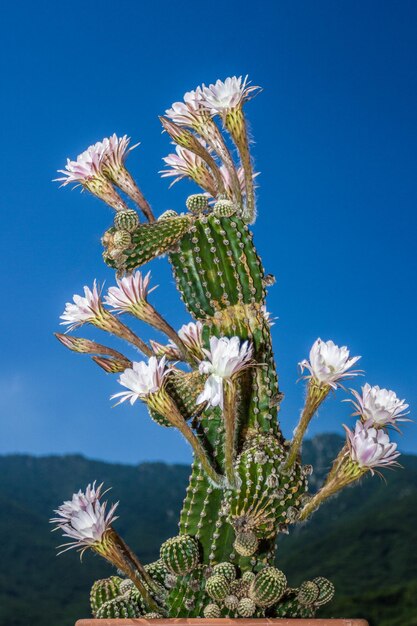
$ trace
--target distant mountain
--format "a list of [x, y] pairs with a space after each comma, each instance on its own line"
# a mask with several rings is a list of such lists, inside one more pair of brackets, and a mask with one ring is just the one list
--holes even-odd
[[[97, 578], [110, 575], [113, 569], [97, 557], [86, 553], [82, 566], [76, 553], [68, 553], [58, 558], [54, 557], [59, 536], [50, 533], [48, 520], [54, 507], [80, 487], [96, 479], [112, 486], [112, 500], [120, 500], [120, 517], [116, 527], [145, 563], [156, 559], [162, 541], [177, 532], [178, 517], [188, 479], [189, 467], [150, 463], [133, 466], [100, 462], [75, 455], [36, 458], [24, 455], [0, 456], [0, 534], [2, 546], [0, 576], [0, 624], [11, 626], [45, 626], [45, 615], [50, 624], [72, 626], [77, 618], [89, 615], [88, 594], [92, 582]], [[337, 597], [322, 616], [368, 617], [373, 626], [417, 626], [417, 457], [405, 454], [402, 458], [403, 471], [385, 472], [387, 484], [378, 478], [364, 480], [362, 486], [350, 488], [321, 508], [308, 523], [280, 539], [278, 562], [294, 586], [304, 579], [324, 574], [336, 583]], [[305, 443], [303, 460], [316, 468], [311, 481], [317, 489], [343, 442], [337, 435], [321, 435]]]

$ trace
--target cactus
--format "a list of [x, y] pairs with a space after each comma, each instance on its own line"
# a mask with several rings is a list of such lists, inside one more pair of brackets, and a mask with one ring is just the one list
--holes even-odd
[[198, 563], [199, 559], [198, 544], [190, 535], [180, 535], [173, 538], [169, 539], [161, 545], [160, 554], [161, 560], [167, 569], [173, 574], [182, 576], [193, 570]]
[[276, 603], [282, 596], [286, 590], [287, 582], [286, 578], [282, 571], [279, 570], [274, 567], [266, 567], [257, 574], [251, 584], [249, 591], [249, 595], [258, 607], [268, 607]]
[[[285, 574], [275, 567], [277, 540], [294, 524], [308, 518], [324, 500], [376, 467], [396, 463], [395, 443], [388, 445], [385, 427], [403, 415], [407, 405], [399, 401], [384, 424], [362, 418], [365, 397], [355, 392], [355, 405], [360, 416], [353, 433], [347, 428], [347, 440], [322, 487], [316, 494], [308, 494], [308, 480], [312, 468], [301, 464], [301, 443], [308, 424], [329, 393], [347, 376], [357, 375], [352, 368], [359, 357], [349, 358], [348, 350], [318, 339], [301, 367], [308, 371], [306, 400], [292, 442], [284, 439], [278, 419], [281, 398], [271, 340], [271, 319], [266, 310], [266, 291], [274, 282], [273, 276], [265, 272], [249, 226], [255, 219], [254, 179], [243, 107], [256, 88], [236, 77], [204, 88], [171, 111], [173, 119], [161, 118], [165, 129], [180, 149], [164, 161], [173, 168], [163, 171], [164, 176], [189, 177], [204, 190], [187, 198], [182, 214], [168, 209], [155, 221], [150, 207], [124, 165], [129, 139], [114, 136], [90, 148], [98, 153], [89, 176], [84, 155], [82, 168], [68, 167], [63, 183], [76, 181], [116, 209], [114, 224], [103, 236], [104, 261], [117, 272], [118, 285], [103, 300], [96, 286], [67, 306], [62, 319], [71, 329], [88, 322], [129, 342], [149, 357], [149, 362], [134, 362], [115, 350], [87, 340], [73, 340], [57, 335], [61, 342], [72, 350], [89, 354], [107, 372], [119, 373], [124, 390], [115, 396], [134, 404], [138, 399], [146, 403], [151, 417], [159, 425], [178, 429], [194, 449], [194, 462], [180, 517], [178, 536], [166, 540], [161, 547], [160, 560], [144, 567], [113, 529], [114, 506], [105, 518], [99, 499], [101, 489], [89, 486], [85, 494], [75, 494], [70, 510], [65, 502], [53, 521], [66, 530], [84, 497], [102, 522], [91, 531], [94, 542], [89, 542], [73, 528], [74, 544], [82, 550], [90, 548], [117, 566], [132, 582], [115, 577], [95, 583], [90, 596], [93, 613], [98, 617], [253, 617], [310, 617], [333, 597], [333, 584], [319, 576], [295, 589], [287, 586]], [[176, 332], [148, 302], [148, 279], [134, 280], [143, 265], [166, 254], [180, 295], [194, 322]], [[167, 335], [167, 346], [152, 340], [150, 347], [110, 311], [134, 315]], [[119, 181], [121, 190], [134, 200], [148, 222], [142, 223], [137, 212], [127, 207], [115, 189]], [[228, 132], [240, 159], [240, 168], [234, 161], [222, 132]], [[230, 101], [224, 98], [215, 109], [218, 89], [230, 90]], [[371, 463], [367, 461], [370, 441], [380, 446]], [[216, 124], [216, 110], [223, 124]]]

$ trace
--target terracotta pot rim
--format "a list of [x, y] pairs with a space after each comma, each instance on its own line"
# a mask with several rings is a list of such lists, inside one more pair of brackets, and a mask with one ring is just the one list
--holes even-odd
[[133, 618], [131, 619], [82, 619], [77, 621], [75, 626], [145, 626], [150, 625], [161, 626], [165, 625], [170, 626], [196, 626], [200, 625], [209, 626], [273, 626], [369, 626], [368, 621], [361, 619], [322, 619], [309, 618], [305, 619], [287, 618], [260, 618], [255, 619], [241, 618], [218, 618], [214, 619], [204, 618], [165, 618], [149, 620], [142, 618]]

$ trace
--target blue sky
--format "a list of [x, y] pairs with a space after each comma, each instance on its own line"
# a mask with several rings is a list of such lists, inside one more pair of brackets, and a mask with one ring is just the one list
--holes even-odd
[[[112, 221], [112, 210], [88, 195], [60, 188], [50, 181], [69, 155], [73, 158], [90, 144], [112, 133], [127, 133], [142, 144], [127, 161], [158, 216], [169, 207], [181, 210], [191, 187], [181, 183], [171, 190], [157, 173], [170, 144], [162, 134], [157, 117], [187, 90], [232, 75], [247, 74], [265, 90], [246, 107], [255, 141], [253, 151], [259, 176], [259, 214], [254, 237], [267, 270], [278, 276], [267, 306], [279, 318], [272, 332], [284, 401], [280, 415], [286, 435], [292, 433], [303, 399], [303, 385], [298, 380], [297, 364], [318, 336], [349, 346], [353, 354], [361, 354], [367, 381], [394, 389], [414, 407], [417, 403], [416, 274], [417, 138], [417, 7], [416, 2], [354, 1], [264, 1], [257, 4], [230, 1], [205, 4], [186, 2], [74, 1], [70, 4], [39, 2], [8, 3], [3, 9], [0, 36], [3, 95], [0, 104], [2, 127], [1, 176], [2, 324], [0, 391], [0, 452], [60, 453], [81, 452], [91, 457], [130, 462], [155, 459], [188, 461], [190, 452], [177, 434], [154, 425], [140, 406], [111, 408], [109, 396], [119, 389], [114, 377], [104, 375], [92, 362], [67, 351], [52, 337], [65, 302], [95, 278], [111, 285], [112, 273], [102, 264], [100, 236]], [[155, 283], [160, 285], [152, 300], [176, 327], [189, 319], [174, 290], [166, 260], [151, 265]], [[341, 422], [352, 423], [343, 393], [331, 398], [310, 427], [310, 434], [325, 431], [341, 432]], [[417, 452], [417, 428], [405, 426], [401, 449]], [[86, 328], [79, 335], [100, 337]]]

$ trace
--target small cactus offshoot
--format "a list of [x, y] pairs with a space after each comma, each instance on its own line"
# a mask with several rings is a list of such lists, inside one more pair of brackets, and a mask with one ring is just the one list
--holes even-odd
[[[292, 526], [309, 518], [322, 503], [346, 486], [385, 467], [397, 465], [398, 446], [389, 439], [389, 430], [406, 417], [408, 405], [392, 391], [365, 383], [361, 391], [353, 390], [350, 398], [357, 421], [353, 428], [346, 427], [346, 440], [320, 490], [309, 494], [311, 467], [301, 463], [302, 442], [312, 418], [334, 392], [347, 389], [341, 384], [361, 373], [355, 368], [359, 358], [331, 341], [316, 340], [307, 358], [299, 363], [305, 379], [305, 401], [292, 441], [285, 440], [277, 416], [282, 397], [270, 338], [274, 319], [267, 309], [266, 296], [276, 279], [265, 271], [254, 244], [250, 226], [256, 218], [255, 178], [246, 121], [246, 105], [260, 90], [241, 77], [231, 77], [185, 94], [184, 101], [174, 103], [160, 120], [177, 147], [164, 160], [163, 177], [192, 180], [199, 188], [179, 208], [159, 211], [158, 219], [124, 163], [132, 148], [129, 137], [112, 136], [92, 145], [61, 172], [61, 184], [77, 183], [115, 210], [114, 222], [102, 237], [104, 262], [116, 271], [116, 284], [103, 294], [97, 282], [67, 303], [61, 321], [68, 332], [55, 334], [61, 343], [74, 352], [87, 355], [106, 372], [118, 375], [111, 388], [116, 402], [145, 403], [155, 424], [179, 431], [192, 448], [194, 460], [176, 537], [168, 538], [161, 546], [159, 560], [144, 566], [117, 532], [116, 504], [107, 507], [101, 486], [90, 485], [59, 506], [52, 521], [69, 540], [65, 549], [92, 550], [116, 567], [118, 575], [94, 583], [90, 596], [93, 615], [98, 618], [147, 618], [310, 617], [334, 596], [333, 584], [319, 575], [295, 588], [277, 566], [276, 543]], [[164, 255], [170, 263], [179, 293], [191, 317], [178, 331], [151, 304], [150, 272], [141, 267]], [[124, 341], [123, 351], [67, 333], [89, 324]], [[160, 334], [146, 342], [124, 319], [133, 316]], [[118, 382], [124, 390], [114, 394]]]

